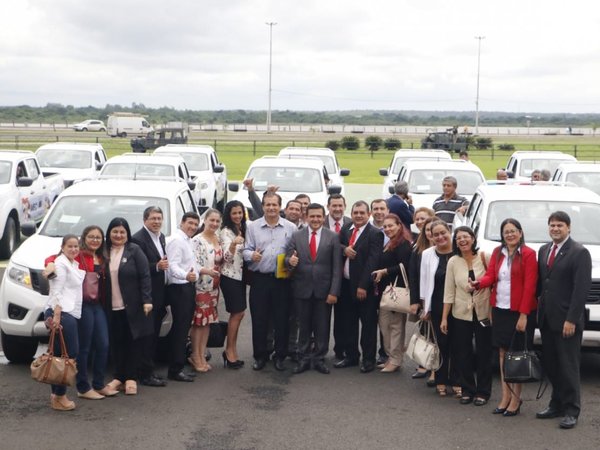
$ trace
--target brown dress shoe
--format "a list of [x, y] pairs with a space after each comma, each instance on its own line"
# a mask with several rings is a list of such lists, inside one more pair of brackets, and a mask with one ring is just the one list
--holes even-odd
[[83, 393], [77, 393], [78, 398], [82, 398], [90, 400], [98, 400], [103, 399], [106, 397], [92, 389], [89, 390]]
[[55, 395], [51, 400], [51, 405], [52, 409], [59, 411], [69, 411], [75, 409], [75, 403], [67, 398], [66, 395], [61, 396]]

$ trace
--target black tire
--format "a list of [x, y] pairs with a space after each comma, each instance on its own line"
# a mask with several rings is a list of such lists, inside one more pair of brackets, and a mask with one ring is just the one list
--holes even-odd
[[106, 129], [104, 128], [100, 128], [99, 131], [102, 132], [106, 132]]
[[84, 127], [84, 129], [83, 127], [81, 131], [83, 132], [87, 132], [88, 130], [88, 129]]
[[13, 217], [9, 216], [6, 223], [3, 236], [0, 240], [0, 258], [4, 259], [8, 259], [12, 254], [17, 247], [19, 243], [20, 239], [20, 234], [17, 223]]
[[7, 335], [2, 330], [1, 337], [2, 348], [7, 359], [13, 363], [30, 363], [32, 360], [37, 350], [38, 344], [38, 339], [33, 337], [28, 337]]
[[118, 135], [123, 138], [127, 137], [127, 133], [126, 132], [122, 132]]

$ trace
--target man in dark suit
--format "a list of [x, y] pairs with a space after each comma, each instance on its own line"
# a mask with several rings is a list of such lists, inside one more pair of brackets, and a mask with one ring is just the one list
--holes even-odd
[[[332, 231], [323, 227], [325, 211], [322, 205], [313, 203], [307, 206], [308, 227], [294, 233], [286, 251], [287, 261], [292, 273], [292, 290], [299, 321], [299, 361], [293, 373], [299, 374], [309, 369], [312, 361], [314, 369], [324, 374], [328, 374], [329, 370], [324, 363], [324, 358], [328, 350], [330, 329], [330, 315], [331, 305], [336, 303], [340, 292], [342, 263], [339, 237]], [[314, 352], [310, 352], [310, 338], [314, 332]]]
[[132, 240], [142, 249], [148, 260], [152, 289], [153, 309], [151, 313], [155, 332], [145, 341], [140, 370], [140, 383], [149, 386], [161, 387], [166, 385], [166, 381], [153, 373], [155, 355], [162, 322], [166, 314], [165, 300], [166, 280], [166, 273], [168, 266], [165, 237], [161, 231], [163, 219], [163, 211], [157, 206], [149, 206], [143, 212], [143, 227], [132, 236]]
[[405, 181], [397, 181], [394, 186], [394, 194], [387, 201], [387, 205], [390, 213], [395, 214], [400, 218], [405, 227], [409, 230], [411, 229], [411, 224], [413, 223], [414, 207], [410, 202], [410, 198], [408, 194], [409, 190], [408, 185]]
[[538, 256], [539, 277], [538, 282], [538, 322], [542, 339], [542, 355], [545, 370], [552, 385], [552, 396], [548, 407], [536, 414], [537, 418], [543, 419], [563, 416], [559, 426], [567, 430], [576, 426], [580, 411], [580, 360], [582, 336], [585, 318], [585, 303], [591, 287], [591, 257], [589, 251], [570, 237], [570, 217], [564, 211], [558, 211], [551, 214], [548, 219], [549, 231], [552, 242], [541, 247]]
[[341, 298], [335, 307], [336, 319], [341, 321], [343, 327], [341, 337], [345, 357], [333, 366], [337, 368], [343, 368], [357, 365], [360, 353], [358, 349], [359, 339], [359, 321], [362, 327], [360, 334], [360, 344], [362, 351], [362, 363], [360, 367], [361, 372], [365, 373], [373, 371], [375, 367], [377, 332], [377, 300], [374, 294], [374, 284], [370, 274], [376, 269], [383, 245], [383, 234], [369, 223], [369, 205], [363, 201], [356, 201], [352, 207], [351, 216], [352, 224], [345, 226], [340, 233], [340, 241], [344, 259]]

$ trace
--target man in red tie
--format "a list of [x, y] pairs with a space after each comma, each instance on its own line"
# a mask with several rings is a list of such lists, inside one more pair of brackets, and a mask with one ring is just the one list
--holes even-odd
[[[323, 206], [315, 203], [307, 205], [307, 227], [293, 234], [286, 252], [286, 261], [291, 271], [292, 290], [299, 322], [299, 360], [294, 372], [298, 374], [310, 369], [312, 363], [314, 369], [324, 374], [328, 374], [329, 370], [323, 361], [329, 346], [331, 305], [336, 303], [340, 292], [342, 269], [341, 265], [339, 236], [332, 231], [323, 227], [325, 212]], [[311, 352], [310, 339], [314, 333], [314, 348]]]
[[328, 213], [325, 219], [324, 226], [339, 234], [343, 226], [351, 222], [350, 218], [344, 215], [346, 207], [345, 198], [340, 194], [333, 194], [329, 196], [327, 204]]
[[340, 241], [344, 258], [341, 297], [335, 308], [335, 321], [340, 323], [342, 333], [335, 335], [336, 343], [343, 349], [344, 358], [335, 364], [334, 368], [342, 368], [358, 365], [360, 353], [359, 348], [359, 322], [361, 326], [360, 337], [360, 345], [362, 352], [361, 372], [365, 373], [373, 371], [375, 367], [377, 326], [377, 300], [374, 294], [374, 284], [370, 274], [377, 268], [383, 245], [383, 233], [369, 223], [370, 210], [368, 204], [363, 201], [358, 201], [353, 204], [351, 212], [352, 223], [343, 227], [340, 233]]

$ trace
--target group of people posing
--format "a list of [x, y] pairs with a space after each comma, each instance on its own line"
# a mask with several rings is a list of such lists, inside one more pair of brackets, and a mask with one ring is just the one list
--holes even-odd
[[[172, 317], [167, 379], [191, 383], [196, 373], [213, 370], [205, 357], [210, 324], [218, 321], [217, 306], [221, 293], [229, 316], [226, 348], [222, 355], [224, 367], [237, 370], [244, 366], [236, 347], [238, 331], [246, 308], [247, 284], [252, 326], [253, 369], [259, 371], [271, 360], [276, 370], [285, 371], [288, 356], [295, 361], [294, 374], [313, 369], [326, 375], [331, 372], [326, 362], [333, 309], [334, 369], [358, 366], [361, 372], [396, 372], [403, 366], [407, 316], [431, 321], [444, 362], [427, 382], [441, 396], [455, 395], [462, 404], [486, 405], [492, 391], [492, 347], [499, 348], [501, 378], [504, 352], [532, 343], [536, 322], [541, 329], [544, 364], [553, 389], [549, 408], [537, 414], [537, 418], [562, 417], [561, 428], [573, 428], [580, 412], [579, 361], [585, 302], [591, 283], [591, 259], [588, 251], [569, 237], [570, 219], [566, 212], [554, 212], [548, 220], [551, 243], [542, 247], [538, 255], [526, 245], [520, 222], [509, 217], [501, 223], [501, 244], [489, 256], [478, 249], [475, 233], [468, 226], [450, 230], [454, 214], [469, 205], [456, 192], [456, 179], [445, 177], [442, 194], [431, 208], [413, 209], [405, 182], [398, 182], [390, 200], [355, 201], [347, 218], [345, 198], [339, 194], [330, 195], [326, 206], [310, 202], [306, 194], [288, 202], [282, 211], [282, 199], [273, 186], [259, 199], [249, 179], [245, 182], [252, 205], [252, 222], [242, 202], [230, 201], [222, 214], [210, 208], [204, 215], [202, 228], [197, 214], [187, 212], [167, 245], [161, 232], [162, 210], [151, 206], [144, 211], [144, 227], [132, 235], [124, 218], [112, 219], [105, 237], [100, 227], [87, 227], [82, 236], [64, 236], [61, 252], [46, 272], [53, 272], [47, 310], [48, 326], [62, 325], [70, 354], [78, 356], [77, 396], [96, 400], [122, 391], [134, 396], [138, 384], [163, 387], [167, 382], [153, 371], [159, 331], [169, 305]], [[379, 309], [381, 295], [390, 284], [410, 288], [412, 315]], [[509, 417], [520, 414], [521, 386], [502, 381], [502, 395], [493, 413]], [[96, 301], [84, 298], [83, 279], [92, 271], [102, 280]], [[62, 386], [52, 386], [51, 406], [59, 410], [74, 409]], [[109, 342], [114, 360], [114, 380], [104, 384]], [[92, 385], [88, 383], [87, 366], [91, 348], [94, 352]], [[429, 372], [419, 367], [412, 378], [426, 378]], [[191, 339], [191, 355], [185, 353], [188, 335]], [[403, 269], [408, 271], [408, 287], [402, 274]], [[187, 359], [193, 371], [183, 370]], [[419, 233], [410, 232], [413, 222]], [[377, 351], [378, 334], [382, 347]]]

